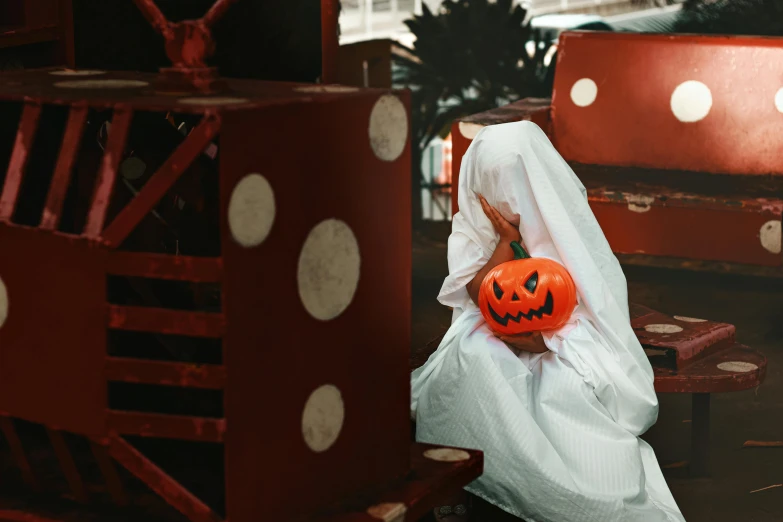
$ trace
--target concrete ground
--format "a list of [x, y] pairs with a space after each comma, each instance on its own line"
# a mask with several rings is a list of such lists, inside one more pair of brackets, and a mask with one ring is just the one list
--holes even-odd
[[[768, 358], [767, 380], [757, 389], [736, 393], [712, 395], [712, 440], [711, 477], [704, 479], [689, 479], [677, 468], [664, 470], [673, 494], [688, 522], [783, 522], [783, 486], [756, 492], [752, 491], [783, 483], [783, 448], [742, 449], [745, 440], [783, 441], [783, 380], [780, 375], [783, 359], [783, 281], [740, 276], [689, 272], [640, 267], [625, 267], [631, 300], [669, 314], [703, 318], [736, 324], [738, 341], [763, 352]], [[436, 226], [424, 233], [415, 234], [413, 250], [413, 346], [420, 346], [438, 335], [450, 323], [450, 311], [435, 300], [447, 270], [446, 253], [447, 226]], [[660, 394], [660, 413], [658, 422], [645, 437], [653, 446], [661, 462], [680, 462], [688, 459], [690, 436], [690, 396]], [[510, 520], [502, 513], [482, 504], [476, 508], [476, 522], [496, 522]]]

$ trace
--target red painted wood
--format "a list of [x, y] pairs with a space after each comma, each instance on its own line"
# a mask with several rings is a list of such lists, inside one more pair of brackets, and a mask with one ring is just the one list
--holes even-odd
[[[589, 32], [585, 33], [565, 33], [561, 36], [552, 104], [556, 109], [553, 116], [554, 142], [565, 160], [588, 164], [627, 166], [750, 175], [783, 174], [783, 163], [779, 151], [783, 143], [783, 120], [775, 106], [775, 97], [780, 85], [779, 73], [774, 68], [756, 67], [757, 63], [776, 63], [783, 59], [783, 46], [780, 39], [770, 38]], [[673, 115], [671, 100], [675, 88], [686, 81], [700, 81], [711, 90], [712, 107], [708, 115], [699, 122], [683, 123]], [[582, 78], [591, 78], [598, 86], [596, 101], [586, 107], [578, 107], [571, 99], [571, 88]]]
[[214, 4], [204, 16], [202, 20], [205, 25], [210, 26], [214, 25], [225, 13], [231, 5], [238, 0], [216, 0]]
[[78, 469], [68, 446], [60, 431], [47, 427], [47, 431], [49, 438], [72, 494], [76, 501], [82, 503], [87, 503], [89, 500], [85, 487]]
[[107, 273], [121, 276], [187, 281], [198, 283], [217, 283], [221, 281], [223, 276], [223, 264], [221, 258], [209, 258], [120, 251], [113, 251], [108, 254]]
[[[394, 162], [376, 159], [369, 142], [368, 125], [373, 107], [383, 91], [367, 89], [349, 97], [310, 97], [317, 103], [303, 103], [264, 110], [225, 113], [219, 146], [221, 151], [221, 235], [224, 264], [223, 307], [227, 320], [224, 348], [228, 378], [226, 388], [226, 416], [232, 425], [226, 436], [227, 508], [233, 522], [253, 521], [263, 512], [270, 520], [303, 517], [332, 502], [378, 486], [408, 473], [410, 380], [406, 355], [410, 341], [411, 263], [410, 142]], [[342, 219], [354, 232], [361, 254], [361, 274], [352, 303], [342, 314], [329, 322], [311, 317], [300, 302], [297, 280], [299, 254], [311, 229], [325, 219]], [[262, 172], [275, 192], [276, 218], [268, 238], [256, 248], [244, 248], [234, 241], [226, 221], [227, 207], [234, 187], [246, 174]], [[302, 411], [312, 391], [328, 383], [340, 389], [347, 413], [338, 439], [329, 450], [318, 454], [307, 447], [302, 436]], [[304, 126], [309, 140], [306, 154], [299, 149]], [[410, 105], [407, 93], [397, 93], [406, 108]], [[275, 418], [275, 429], [269, 430], [268, 418]], [[256, 409], [263, 402], [263, 416]]]
[[60, 221], [63, 203], [70, 182], [75, 160], [81, 143], [88, 111], [86, 105], [80, 104], [71, 107], [57, 163], [41, 219], [40, 228], [51, 230], [57, 229]]
[[124, 506], [128, 504], [128, 497], [126, 493], [121, 479], [118, 473], [114, 463], [109, 453], [108, 442], [104, 443], [97, 440], [90, 440], [91, 451], [96, 462], [99, 468], [113, 502], [119, 506]]
[[175, 480], [158, 467], [122, 438], [115, 436], [110, 439], [110, 453], [118, 462], [184, 515], [192, 522], [221, 522], [221, 518], [195, 496], [184, 488]]
[[[704, 320], [699, 322], [694, 322], [673, 317], [647, 308], [634, 305], [638, 314], [643, 309], [643, 315], [632, 318], [632, 325], [640, 342], [655, 366], [662, 366], [674, 369], [681, 369], [702, 357], [718, 349], [722, 349], [734, 345], [735, 335], [735, 325]], [[651, 325], [668, 325], [682, 328], [681, 332], [665, 333], [658, 333], [654, 331], [646, 331], [648, 326], [655, 330]], [[660, 358], [664, 354], [659, 352], [671, 353], [670, 357]]]
[[22, 114], [12, 153], [0, 198], [0, 221], [9, 221], [14, 214], [21, 185], [38, 123], [41, 111], [41, 105], [34, 102], [26, 102]]
[[[467, 460], [452, 462], [441, 462], [430, 460], [424, 456], [425, 451], [438, 448], [438, 446], [418, 443], [412, 443], [410, 449], [411, 473], [388, 489], [370, 496], [342, 500], [339, 506], [324, 514], [311, 518], [311, 522], [369, 522], [405, 520], [412, 521], [419, 520], [441, 502], [469, 483], [480, 476], [483, 471], [483, 453], [475, 450], [463, 450], [470, 456]], [[402, 513], [400, 504], [404, 505], [404, 518], [391, 517], [392, 513]]]
[[[660, 393], [716, 393], [740, 391], [756, 387], [762, 383], [766, 374], [766, 358], [757, 351], [742, 345], [735, 344], [727, 348], [707, 356], [687, 366], [682, 370], [677, 371], [661, 368], [655, 368], [655, 390]], [[749, 363], [757, 367], [753, 370], [745, 372], [737, 372], [725, 371], [718, 368], [718, 363], [735, 362]]]
[[588, 193], [592, 210], [614, 252], [628, 254], [648, 254], [711, 261], [720, 261], [768, 266], [781, 266], [783, 262], [782, 254], [771, 252], [764, 248], [759, 238], [760, 229], [769, 221], [780, 221], [783, 216], [783, 200], [767, 203], [752, 199], [722, 205], [711, 198], [682, 195], [688, 198], [684, 201], [668, 196], [666, 191], [646, 192], [638, 188], [628, 187], [637, 195], [665, 198], [665, 204], [657, 200], [648, 205], [641, 206], [627, 195], [614, 192], [604, 192], [600, 189], [590, 189]]
[[[98, 79], [146, 81], [144, 88], [112, 89], [63, 88], [62, 79], [43, 70], [9, 73], [0, 87], [0, 99], [21, 101], [32, 91], [39, 102], [66, 105], [85, 103], [92, 109], [123, 107], [127, 126], [132, 112], [146, 110], [221, 115], [219, 215], [223, 258], [207, 260], [115, 252], [100, 241], [105, 217], [119, 208], [108, 208], [119, 159], [125, 140], [120, 109], [115, 116], [83, 236], [76, 238], [57, 232], [0, 224], [0, 247], [15, 254], [0, 256], [0, 273], [9, 291], [11, 312], [0, 332], [0, 409], [60, 429], [87, 435], [114, 497], [122, 501], [122, 488], [102, 447], [111, 439], [113, 456], [192, 520], [215, 520], [214, 515], [120, 440], [119, 433], [226, 444], [226, 506], [234, 522], [254, 521], [262, 513], [265, 518], [305, 518], [344, 499], [363, 497], [416, 477], [410, 465], [409, 416], [410, 384], [405, 354], [410, 340], [410, 144], [391, 162], [374, 155], [367, 128], [374, 105], [387, 90], [315, 93], [300, 85], [225, 79], [225, 95], [245, 100], [232, 105], [183, 104], [182, 98], [202, 94], [198, 87], [185, 85], [175, 97], [159, 88], [166, 75], [108, 72]], [[106, 404], [106, 379], [219, 387], [219, 371], [188, 377], [187, 366], [172, 363], [106, 360], [107, 328], [175, 335], [219, 337], [224, 335], [226, 419], [211, 419], [109, 410]], [[350, 226], [362, 254], [360, 280], [351, 306], [331, 322], [314, 319], [303, 308], [297, 287], [298, 260], [305, 239], [312, 228], [325, 219], [340, 219]], [[129, 277], [222, 283], [222, 314], [105, 304], [107, 273]], [[263, 174], [272, 186], [277, 211], [271, 233], [261, 245], [244, 249], [233, 240], [226, 218], [228, 202], [238, 180], [255, 171]], [[338, 440], [328, 451], [317, 453], [306, 446], [302, 431], [302, 413], [309, 394], [324, 383], [339, 387], [347, 412]], [[477, 476], [478, 469], [454, 483], [450, 465], [441, 468], [439, 492], [454, 491]], [[311, 138], [306, 155], [300, 152], [303, 128]], [[408, 111], [408, 93], [397, 94]], [[76, 168], [94, 173], [88, 162]], [[18, 371], [19, 379], [7, 378], [11, 370]], [[365, 197], [371, 193], [384, 194], [381, 199]], [[381, 411], [380, 422], [367, 423]], [[283, 368], [296, 367], [295, 376]]]
[[451, 207], [452, 215], [456, 214], [459, 210], [458, 196], [459, 192], [459, 172], [462, 158], [466, 152], [472, 140], [465, 138], [459, 130], [459, 122], [454, 122], [451, 129], [452, 145], [452, 157], [451, 168], [452, 172], [451, 193]]
[[218, 443], [223, 442], [226, 426], [225, 420], [221, 419], [139, 412], [109, 410], [107, 414], [107, 426], [110, 433], [147, 437]]
[[115, 108], [111, 129], [108, 137], [92, 202], [83, 234], [86, 238], [97, 239], [102, 233], [107, 212], [116, 179], [119, 163], [123, 153], [133, 113], [131, 109], [127, 106], [120, 105]]
[[201, 365], [185, 363], [177, 363], [113, 357], [107, 357], [104, 372], [107, 380], [124, 382], [211, 389], [222, 389], [225, 385], [225, 367], [217, 365]]
[[154, 0], [133, 0], [148, 22], [153, 29], [165, 36], [170, 29], [170, 24], [156, 4]]
[[213, 139], [220, 130], [220, 119], [212, 114], [207, 114], [203, 120], [196, 126], [159, 169], [144, 185], [140, 192], [120, 212], [102, 234], [104, 242], [111, 247], [117, 247], [122, 243], [138, 224], [155, 206], [164, 196], [193, 162]]
[[34, 491], [40, 491], [40, 485], [31, 467], [25, 450], [16, 430], [13, 419], [5, 415], [0, 415], [0, 430], [3, 434], [10, 449], [13, 458], [22, 475], [22, 478], [27, 487]]
[[338, 4], [339, 0], [321, 0], [321, 34], [322, 62], [321, 83], [326, 84], [336, 83], [338, 75], [339, 44], [338, 25]]
[[106, 327], [101, 318], [105, 317], [106, 282], [105, 269], [106, 250], [77, 237], [30, 228], [0, 224], [0, 274], [7, 289], [9, 310], [7, 320], [0, 329], [0, 409], [14, 417], [55, 427], [67, 432], [98, 436], [104, 433], [104, 417], [106, 406], [106, 391], [102, 371], [106, 354]]
[[60, 520], [41, 516], [27, 511], [11, 510], [0, 509], [0, 522], [63, 522]]
[[214, 313], [182, 311], [160, 308], [109, 305], [107, 327], [113, 329], [131, 331], [153, 332], [171, 335], [180, 335], [198, 337], [219, 338], [223, 335], [225, 319], [223, 315]]

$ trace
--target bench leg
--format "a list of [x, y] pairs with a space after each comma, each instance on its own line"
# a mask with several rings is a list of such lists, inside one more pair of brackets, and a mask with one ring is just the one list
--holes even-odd
[[691, 448], [691, 458], [690, 469], [691, 475], [698, 477], [704, 477], [709, 475], [710, 439], [710, 393], [694, 393], [692, 396], [692, 425]]

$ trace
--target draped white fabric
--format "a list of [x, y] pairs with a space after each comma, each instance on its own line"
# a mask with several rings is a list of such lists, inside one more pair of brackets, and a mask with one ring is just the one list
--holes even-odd
[[[535, 123], [517, 122], [483, 128], [469, 147], [460, 167], [458, 211], [448, 245], [449, 274], [438, 297], [441, 303], [454, 308], [454, 321], [437, 351], [412, 376], [412, 414], [416, 420], [418, 441], [480, 449], [485, 452], [485, 474], [466, 489], [530, 522], [684, 521], [667, 487], [652, 449], [638, 437], [656, 422], [658, 410], [652, 369], [630, 325], [625, 277], [589, 207], [584, 187]], [[559, 330], [543, 335], [550, 352], [518, 355], [492, 335], [465, 287], [493, 254], [499, 239], [475, 195], [480, 193], [507, 219], [518, 226], [524, 243], [531, 256], [555, 259], [568, 269], [578, 287], [578, 305], [569, 322]]]

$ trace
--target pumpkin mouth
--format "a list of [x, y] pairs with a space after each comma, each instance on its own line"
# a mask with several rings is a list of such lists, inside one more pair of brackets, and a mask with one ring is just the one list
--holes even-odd
[[519, 323], [523, 317], [530, 322], [535, 317], [540, 319], [545, 315], [551, 316], [554, 306], [554, 301], [551, 291], [548, 291], [544, 305], [537, 309], [531, 309], [526, 313], [520, 312], [516, 315], [512, 315], [507, 312], [505, 316], [501, 316], [488, 304], [489, 311], [493, 319], [499, 324], [505, 327], [511, 321]]

